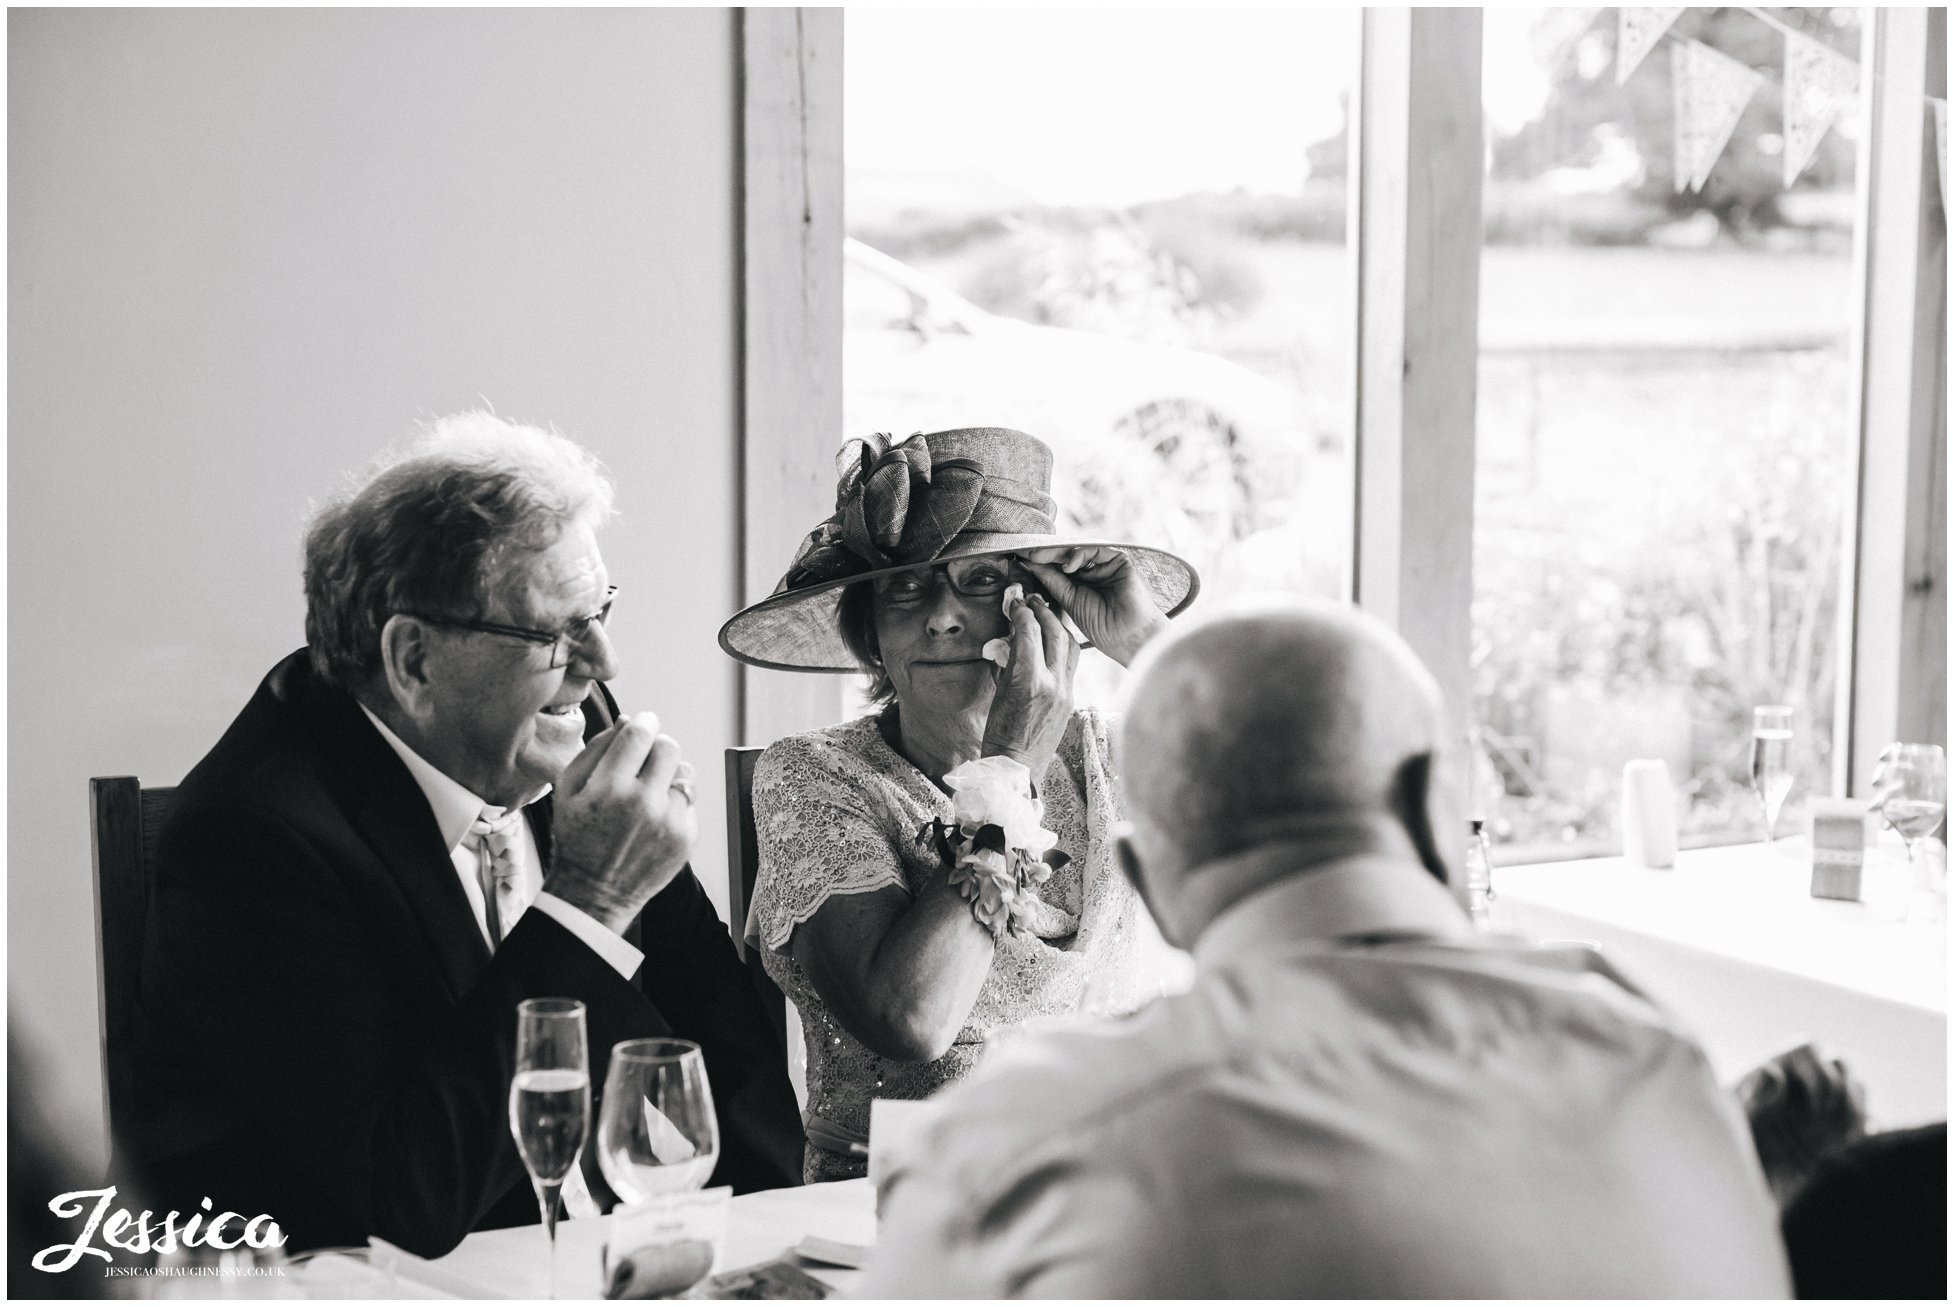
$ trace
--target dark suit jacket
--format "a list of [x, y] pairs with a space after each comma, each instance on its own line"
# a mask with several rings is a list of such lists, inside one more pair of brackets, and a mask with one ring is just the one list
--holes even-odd
[[1869, 1135], [1826, 1157], [1784, 1211], [1782, 1226], [1797, 1297], [1804, 1299], [1947, 1299], [1948, 1233], [1947, 1196], [1947, 1122]]
[[[135, 1118], [122, 1135], [127, 1169], [155, 1211], [195, 1211], [207, 1195], [216, 1209], [274, 1216], [296, 1247], [358, 1243], [374, 1234], [424, 1256], [443, 1255], [473, 1229], [538, 1220], [535, 1199], [507, 1120], [518, 1002], [528, 997], [570, 996], [586, 1003], [593, 1098], [601, 1091], [610, 1048], [622, 1039], [671, 1033], [701, 1042], [721, 1122], [722, 1156], [711, 1182], [744, 1191], [799, 1183], [803, 1139], [781, 1047], [724, 927], [689, 868], [648, 905], [637, 924], [646, 960], [634, 985], [547, 914], [526, 912], [491, 958], [424, 796], [405, 766], [348, 695], [316, 678], [302, 649], [275, 667], [225, 735], [182, 783], [161, 837], [142, 973]], [[548, 864], [548, 799], [529, 809]], [[606, 694], [586, 708], [594, 730], [615, 713]]]

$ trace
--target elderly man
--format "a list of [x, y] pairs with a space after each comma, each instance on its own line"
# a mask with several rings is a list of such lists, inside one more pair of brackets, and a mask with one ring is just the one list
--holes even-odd
[[1194, 950], [1194, 988], [1123, 1021], [1022, 1040], [943, 1099], [942, 1117], [894, 1161], [868, 1297], [1783, 1297], [1789, 1286], [1771, 1202], [1738, 1111], [1687, 1034], [1584, 949], [1536, 950], [1474, 936], [1443, 883], [1464, 825], [1451, 817], [1437, 756], [1442, 727], [1435, 685], [1401, 640], [1376, 621], [1342, 608], [1274, 605], [1238, 609], [1155, 644], [1131, 686], [1119, 748], [1133, 827], [1121, 857], [1168, 940]]
[[[556, 435], [475, 413], [447, 419], [315, 517], [305, 541], [306, 647], [276, 665], [226, 734], [183, 782], [163, 832], [142, 975], [138, 1102], [122, 1142], [153, 1207], [270, 1214], [299, 1248], [386, 1239], [426, 1256], [444, 1254], [472, 1229], [538, 1220], [538, 1206], [509, 1130], [517, 1004], [530, 997], [572, 997], [586, 1004], [591, 1084], [602, 1087], [609, 1050], [620, 1039], [673, 1033], [702, 1043], [723, 1130], [716, 1182], [746, 1190], [798, 1182], [802, 1137], [782, 1053], [727, 933], [685, 862], [696, 833], [689, 766], [651, 712], [620, 719], [603, 685], [619, 668], [606, 625], [614, 593], [594, 533], [610, 513], [611, 485], [589, 453]], [[565, 1192], [587, 1205], [597, 1177], [587, 1152]]]

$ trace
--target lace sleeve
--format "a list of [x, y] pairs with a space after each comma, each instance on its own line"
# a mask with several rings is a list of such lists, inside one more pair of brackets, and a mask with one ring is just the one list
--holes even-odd
[[783, 951], [795, 929], [813, 916], [831, 895], [868, 892], [890, 885], [906, 887], [895, 832], [874, 814], [860, 775], [868, 765], [828, 742], [798, 735], [778, 741], [763, 754], [754, 775], [753, 801], [760, 864], [755, 887], [754, 923], [765, 947]]
[[1117, 721], [1098, 706], [1079, 709], [1077, 716], [1079, 735], [1079, 767], [1081, 788], [1087, 797], [1093, 839], [1110, 838], [1110, 832], [1125, 816], [1117, 781], [1112, 738]]

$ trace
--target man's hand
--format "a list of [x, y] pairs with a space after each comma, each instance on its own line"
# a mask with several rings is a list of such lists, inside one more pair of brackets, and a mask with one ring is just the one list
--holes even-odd
[[1863, 1086], [1854, 1079], [1841, 1060], [1826, 1057], [1809, 1042], [1773, 1058], [1750, 1071], [1738, 1083], [1734, 1091], [1747, 1116], [1762, 1166], [1781, 1208], [1803, 1187], [1819, 1160], [1836, 1149], [1865, 1135], [1867, 1126]]
[[692, 799], [691, 765], [681, 760], [678, 742], [660, 732], [656, 714], [644, 711], [622, 719], [593, 739], [569, 766], [555, 787], [552, 870], [543, 888], [620, 934], [648, 901], [671, 882], [686, 861], [697, 834], [697, 818]]
[[1088, 640], [1122, 666], [1128, 666], [1141, 647], [1168, 622], [1134, 564], [1121, 551], [1108, 547], [1080, 547], [1031, 550], [1019, 557], [1022, 564], [1041, 583], [1060, 609], [1075, 621]]

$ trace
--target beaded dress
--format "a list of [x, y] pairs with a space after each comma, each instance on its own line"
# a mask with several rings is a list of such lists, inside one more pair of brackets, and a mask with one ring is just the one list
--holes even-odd
[[[873, 1098], [921, 1099], [970, 1072], [990, 1036], [1032, 1018], [1075, 1013], [1088, 981], [1100, 977], [1115, 996], [1132, 980], [1140, 903], [1115, 863], [1111, 830], [1120, 817], [1105, 716], [1091, 708], [1076, 710], [1037, 792], [1045, 805], [1043, 823], [1071, 859], [1041, 887], [1029, 934], [1001, 938], [990, 973], [949, 1053], [928, 1063], [883, 1059], [836, 1021], [787, 950], [794, 930], [833, 896], [900, 886], [914, 896], [940, 869], [933, 849], [918, 844], [917, 832], [934, 818], [952, 819], [951, 798], [887, 743], [877, 714], [778, 741], [764, 752], [754, 775], [753, 802], [760, 853], [752, 925], [763, 947], [763, 963], [800, 1014], [807, 1045], [808, 1126], [814, 1136], [866, 1137]], [[809, 1183], [863, 1175], [864, 1161], [809, 1143], [804, 1170]]]

